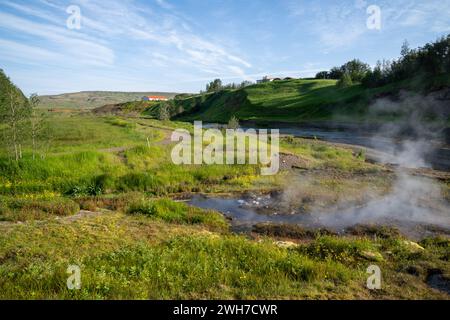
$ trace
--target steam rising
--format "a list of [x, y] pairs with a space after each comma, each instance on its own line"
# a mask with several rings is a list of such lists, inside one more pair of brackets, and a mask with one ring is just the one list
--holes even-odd
[[344, 228], [351, 225], [363, 223], [391, 223], [400, 226], [411, 223], [436, 225], [445, 228], [450, 228], [450, 219], [448, 205], [441, 195], [441, 191], [440, 186], [430, 179], [415, 177], [403, 171], [399, 170], [396, 181], [395, 181], [390, 193], [379, 199], [369, 201], [366, 205], [360, 207], [344, 209], [333, 213], [319, 213], [318, 222], [326, 226]]
[[[261, 196], [251, 195], [246, 199], [233, 200], [218, 198], [203, 199], [194, 197], [191, 203], [197, 206], [216, 209], [223, 212], [239, 221], [239, 226], [260, 221], [279, 223], [293, 223], [312, 228], [328, 227], [339, 231], [356, 224], [380, 224], [397, 227], [406, 234], [415, 237], [422, 237], [426, 232], [436, 230], [450, 233], [450, 204], [444, 197], [439, 183], [420, 174], [424, 169], [429, 171], [430, 165], [428, 159], [436, 147], [444, 144], [443, 134], [446, 120], [450, 114], [450, 90], [432, 93], [425, 97], [404, 92], [393, 98], [383, 98], [376, 101], [370, 108], [371, 115], [392, 117], [393, 113], [402, 121], [389, 122], [381, 127], [371, 138], [371, 144], [382, 153], [381, 162], [389, 164], [394, 171], [394, 178], [387, 193], [375, 188], [357, 194], [343, 195], [336, 199], [337, 195], [324, 188], [314, 186], [320, 182], [314, 179], [315, 175], [309, 176], [291, 175], [282, 194]], [[326, 207], [328, 203], [335, 203], [339, 203], [333, 208]]]
[[[395, 101], [385, 98], [377, 100], [370, 108], [370, 114], [375, 115], [385, 115], [392, 114], [401, 115], [401, 121], [393, 122], [382, 126], [377, 134], [372, 136], [372, 144], [385, 153], [382, 162], [394, 164], [396, 178], [389, 193], [381, 197], [374, 194], [367, 196], [371, 199], [364, 206], [341, 208], [337, 207], [327, 212], [320, 210], [312, 214], [318, 224], [329, 227], [344, 228], [355, 224], [370, 223], [394, 224], [400, 227], [407, 225], [412, 227], [416, 224], [430, 224], [446, 229], [450, 229], [450, 215], [449, 204], [443, 197], [440, 185], [433, 180], [426, 178], [412, 175], [408, 169], [418, 169], [430, 166], [426, 159], [437, 145], [441, 144], [443, 139], [440, 135], [443, 130], [443, 124], [442, 120], [447, 119], [450, 111], [448, 100], [440, 99], [439, 92], [425, 97], [402, 92]], [[424, 121], [431, 118], [435, 121]]]
[[450, 110], [449, 91], [436, 92], [426, 96], [424, 96], [402, 91], [394, 100], [386, 98], [379, 99], [369, 107], [369, 116], [387, 117], [396, 116], [401, 119], [385, 124], [379, 128], [378, 133], [374, 135], [371, 140], [371, 145], [380, 150], [384, 151], [386, 157], [381, 161], [387, 163], [394, 163], [406, 168], [413, 168], [430, 167], [430, 165], [426, 160], [435, 148], [441, 144], [444, 139], [442, 135], [445, 127], [445, 122], [450, 114]]

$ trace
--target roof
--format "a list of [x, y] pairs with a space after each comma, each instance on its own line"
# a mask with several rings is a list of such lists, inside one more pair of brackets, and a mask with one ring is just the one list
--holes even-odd
[[146, 98], [153, 99], [169, 99], [165, 96], [145, 96]]

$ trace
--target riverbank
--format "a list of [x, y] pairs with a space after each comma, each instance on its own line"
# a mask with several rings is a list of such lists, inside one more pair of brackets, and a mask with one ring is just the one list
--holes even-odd
[[[405, 127], [404, 122], [386, 124], [378, 123], [332, 122], [328, 121], [312, 122], [306, 122], [294, 124], [285, 122], [275, 122], [241, 121], [241, 129], [278, 129], [281, 135], [310, 139], [317, 139], [329, 142], [334, 143], [338, 146], [350, 148], [359, 148], [363, 147], [369, 159], [373, 161], [388, 164], [399, 165], [398, 153], [402, 151], [404, 142], [421, 142], [425, 141], [428, 145], [426, 149], [420, 150], [421, 146], [417, 146], [419, 153], [416, 157], [423, 158], [423, 168], [431, 168], [440, 171], [450, 171], [450, 130], [449, 128], [443, 128], [441, 124], [435, 124], [427, 127], [426, 132], [433, 135], [425, 135], [422, 137], [411, 134], [411, 131], [396, 129]], [[204, 128], [222, 128], [227, 126], [217, 123], [205, 123]], [[398, 133], [394, 134], [391, 128], [395, 128]], [[415, 164], [411, 167], [418, 167]], [[420, 130], [424, 130], [420, 126]]]
[[[2, 157], [0, 189], [0, 286], [0, 297], [7, 299], [127, 299], [367, 299], [382, 298], [449, 299], [446, 290], [450, 269], [447, 257], [450, 243], [445, 233], [433, 233], [415, 241], [401, 232], [370, 231], [347, 233], [328, 233], [317, 228], [304, 231], [309, 237], [299, 237], [300, 231], [289, 231], [295, 224], [259, 228], [243, 234], [235, 234], [234, 223], [217, 211], [193, 207], [170, 199], [182, 195], [205, 193], [212, 197], [225, 193], [256, 195], [277, 195], [265, 210], [277, 209], [280, 217], [295, 210], [295, 216], [314, 215], [320, 209], [332, 209], [339, 205], [361, 205], [390, 194], [397, 180], [394, 168], [367, 162], [364, 152], [313, 139], [283, 137], [280, 142], [282, 169], [278, 175], [271, 177], [260, 177], [257, 167], [245, 165], [215, 166], [176, 166], [171, 163], [170, 152], [173, 145], [167, 138], [171, 130], [182, 127], [190, 130], [190, 124], [125, 117], [98, 117], [74, 114], [52, 114], [53, 141], [50, 148], [40, 151], [46, 155], [34, 160], [28, 151], [24, 149], [24, 158], [17, 165]], [[375, 263], [381, 267], [385, 284], [380, 291], [368, 290], [366, 268]], [[68, 265], [80, 266], [82, 286], [80, 290], [70, 291], [66, 286]], [[449, 181], [436, 181], [441, 192], [433, 194], [449, 199]], [[268, 212], [255, 212], [261, 218]]]

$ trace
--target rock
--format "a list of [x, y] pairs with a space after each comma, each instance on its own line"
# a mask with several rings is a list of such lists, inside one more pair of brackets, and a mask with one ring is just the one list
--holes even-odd
[[404, 240], [403, 243], [413, 251], [423, 251], [426, 249], [424, 248], [418, 244], [418, 243], [406, 240]]
[[361, 256], [366, 259], [370, 261], [378, 261], [376, 262], [382, 261], [384, 260], [383, 256], [380, 253], [376, 252], [368, 251], [364, 251], [360, 253]]
[[299, 247], [298, 246], [298, 244], [294, 242], [288, 241], [276, 241], [275, 244], [279, 247], [288, 249], [293, 248]]
[[207, 237], [213, 239], [217, 239], [221, 237], [217, 234], [207, 230], [203, 230], [198, 233], [199, 235]]

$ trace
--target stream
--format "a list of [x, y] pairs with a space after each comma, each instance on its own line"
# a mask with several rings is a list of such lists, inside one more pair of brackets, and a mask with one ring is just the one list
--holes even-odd
[[[388, 162], [396, 165], [396, 158], [393, 154], [397, 148], [402, 147], [400, 142], [395, 143], [388, 137], [383, 137], [382, 134], [375, 134], [378, 132], [377, 128], [369, 127], [361, 127], [356, 125], [326, 126], [325, 125], [319, 126], [310, 125], [292, 126], [285, 124], [275, 124], [271, 126], [279, 129], [281, 135], [291, 135], [295, 137], [308, 138], [315, 138], [323, 141], [367, 148], [375, 160], [382, 162]], [[447, 141], [427, 141], [429, 150], [423, 156], [427, 166], [435, 170], [450, 171], [450, 146]], [[256, 126], [251, 123], [243, 123], [241, 128], [245, 130], [250, 128], [259, 129], [267, 129]], [[207, 123], [202, 125], [205, 128], [219, 128], [224, 126], [216, 123]]]
[[422, 215], [388, 215], [366, 214], [376, 212], [377, 207], [384, 206], [386, 202], [384, 198], [379, 199], [360, 207], [353, 207], [345, 209], [332, 209], [328, 211], [308, 213], [303, 213], [282, 209], [283, 205], [279, 203], [277, 198], [270, 195], [248, 195], [225, 197], [217, 196], [195, 195], [189, 200], [188, 204], [199, 208], [215, 210], [220, 212], [231, 221], [231, 227], [234, 232], [251, 232], [254, 225], [260, 223], [283, 224], [295, 224], [311, 230], [326, 229], [341, 234], [345, 234], [348, 228], [359, 224], [364, 225], [380, 225], [393, 226], [412, 239], [421, 239], [425, 237], [440, 235], [450, 235], [450, 217], [445, 207], [437, 212], [432, 212], [433, 218]]
[[[187, 202], [192, 206], [219, 211], [231, 220], [232, 229], [236, 232], [250, 232], [255, 224], [262, 223], [287, 224], [296, 224], [309, 229], [326, 228], [338, 233], [344, 233], [347, 228], [357, 224], [373, 224], [397, 227], [404, 234], [415, 239], [441, 234], [450, 235], [450, 216], [447, 201], [435, 198], [439, 193], [434, 185], [407, 175], [402, 175], [397, 181], [391, 193], [379, 199], [375, 199], [359, 207], [351, 207], [343, 209], [331, 208], [327, 211], [307, 213], [285, 209], [285, 205], [278, 196], [253, 194], [228, 197], [195, 195]], [[380, 136], [374, 137], [373, 131], [353, 130], [338, 128], [327, 129], [315, 127], [292, 127], [276, 125], [280, 130], [280, 134], [306, 138], [315, 138], [329, 142], [367, 148], [367, 154], [371, 153], [379, 162], [395, 164], [397, 159], [401, 158], [396, 153], [400, 143], [393, 143], [391, 139]], [[450, 148], [447, 143], [435, 141], [428, 141], [428, 152], [422, 155], [424, 166], [443, 171], [450, 171]], [[221, 128], [219, 124], [205, 124], [203, 128]], [[241, 127], [245, 129], [256, 127], [247, 124]]]

